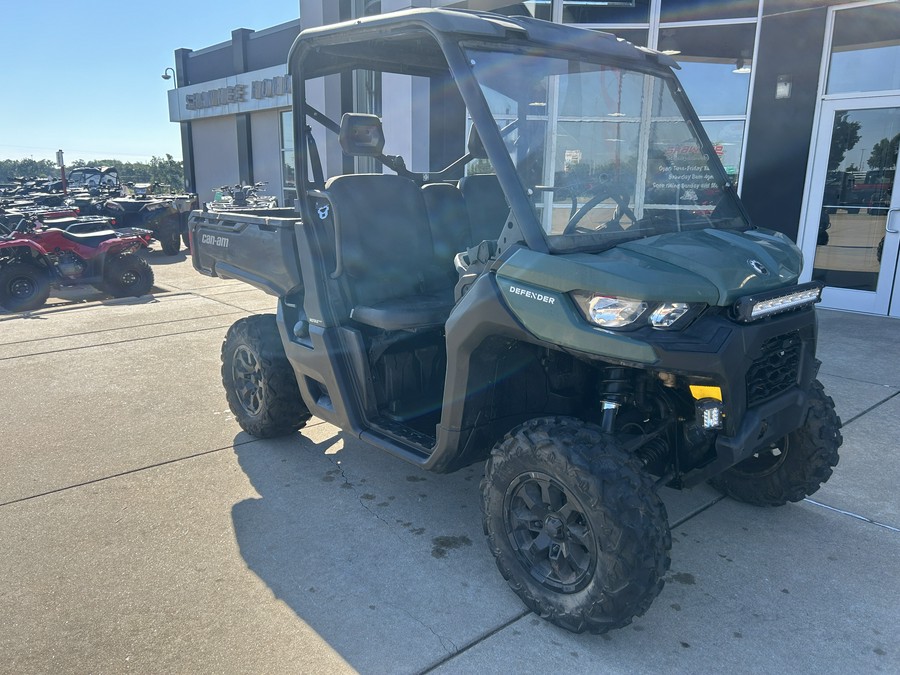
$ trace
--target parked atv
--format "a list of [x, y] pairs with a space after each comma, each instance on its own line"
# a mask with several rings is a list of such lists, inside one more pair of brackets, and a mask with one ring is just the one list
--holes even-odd
[[80, 216], [76, 210], [52, 209], [36, 209], [34, 210], [12, 211], [0, 211], [0, 227], [5, 234], [15, 230], [24, 231], [34, 231], [54, 228], [77, 234], [94, 233], [104, 231], [114, 230], [121, 235], [131, 235], [138, 236], [148, 245], [152, 238], [152, 233], [148, 230], [137, 228], [124, 228], [118, 227], [115, 219], [107, 216]]
[[107, 200], [104, 205], [104, 214], [115, 217], [121, 227], [133, 227], [150, 230], [166, 255], [173, 255], [180, 250], [183, 232], [186, 236], [187, 217], [192, 209], [196, 208], [196, 196], [190, 194], [178, 195], [167, 193], [155, 194], [153, 189], [158, 189], [158, 185], [147, 183], [130, 184], [132, 194]]
[[152, 240], [152, 232], [146, 229], [131, 227], [120, 227], [114, 218], [106, 216], [76, 216], [74, 217], [50, 218], [41, 220], [41, 227], [48, 229], [53, 228], [60, 229], [70, 233], [83, 234], [102, 232], [112, 230], [121, 236], [138, 236], [147, 248]]
[[93, 187], [76, 191], [70, 191], [64, 203], [78, 210], [79, 214], [87, 216], [94, 215], [103, 215], [105, 212], [105, 204], [109, 199], [118, 198], [122, 196], [120, 188]]
[[[660, 592], [670, 565], [671, 530], [659, 488], [683, 489], [710, 481], [726, 494], [748, 503], [773, 506], [804, 499], [828, 479], [838, 461], [840, 419], [817, 376], [815, 306], [822, 286], [800, 282], [802, 254], [786, 236], [753, 226], [675, 74], [673, 59], [606, 34], [532, 19], [423, 8], [302, 31], [290, 51], [296, 142], [297, 209], [193, 213], [191, 223], [193, 265], [202, 273], [242, 280], [278, 297], [278, 313], [239, 319], [224, 337], [221, 372], [226, 398], [241, 428], [259, 438], [293, 434], [314, 415], [356, 438], [428, 470], [444, 472], [485, 461], [480, 503], [488, 546], [504, 579], [535, 614], [571, 631], [603, 632], [624, 626], [646, 611]], [[372, 71], [419, 80], [410, 106], [424, 126], [416, 140], [430, 145], [411, 164], [392, 154], [379, 117], [351, 108], [353, 97], [344, 97], [341, 118], [325, 116], [304, 97], [335, 75], [350, 83]], [[317, 160], [316, 139], [331, 133], [346, 156], [328, 171]]]
[[224, 211], [278, 208], [278, 202], [276, 196], [260, 194], [265, 188], [266, 182], [258, 182], [253, 185], [245, 185], [223, 186], [214, 190], [214, 199], [203, 206], [209, 211]]
[[151, 267], [136, 252], [147, 245], [149, 234], [143, 237], [131, 235], [123, 236], [111, 230], [82, 234], [78, 234], [55, 228], [37, 229], [34, 221], [23, 219], [11, 230], [0, 226], [0, 307], [13, 312], [34, 310], [42, 306], [46, 301], [52, 288], [89, 284], [104, 292], [116, 297], [139, 296], [148, 293], [153, 286], [154, 276]]

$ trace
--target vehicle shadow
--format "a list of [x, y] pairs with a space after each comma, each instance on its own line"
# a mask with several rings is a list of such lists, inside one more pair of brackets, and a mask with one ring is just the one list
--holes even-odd
[[144, 249], [139, 253], [149, 263], [154, 266], [159, 265], [170, 265], [183, 262], [190, 257], [190, 251], [186, 249], [180, 249], [177, 253], [170, 255], [165, 254], [163, 251], [157, 248]]
[[356, 669], [371, 672], [413, 672], [429, 667], [486, 631], [522, 615], [524, 608], [507, 588], [483, 542], [477, 487], [484, 467], [481, 463], [450, 475], [433, 475], [370, 447], [326, 424], [319, 424], [285, 439], [252, 441], [245, 433], [235, 437], [234, 448], [238, 463], [259, 496], [236, 503], [232, 509], [233, 528], [241, 555], [248, 566], [293, 612]]

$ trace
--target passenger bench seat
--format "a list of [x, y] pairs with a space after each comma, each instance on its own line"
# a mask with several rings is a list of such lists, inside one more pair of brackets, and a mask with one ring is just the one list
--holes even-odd
[[498, 239], [509, 213], [509, 207], [496, 174], [473, 174], [462, 178], [459, 183], [460, 191], [463, 197], [469, 218], [472, 235], [470, 246], [475, 246], [485, 240], [494, 241]]
[[422, 186], [422, 194], [426, 205], [436, 262], [440, 268], [446, 270], [450, 280], [455, 285], [457, 278], [457, 274], [453, 261], [456, 254], [472, 246], [472, 237], [468, 214], [463, 196], [457, 187], [448, 183], [433, 183]]
[[453, 305], [452, 289], [445, 275], [436, 267], [426, 204], [420, 188], [408, 178], [389, 174], [355, 174], [333, 177], [325, 185], [333, 207], [337, 225], [337, 245], [342, 263], [341, 279], [352, 306], [350, 317], [356, 322], [386, 330], [407, 330], [444, 325]]

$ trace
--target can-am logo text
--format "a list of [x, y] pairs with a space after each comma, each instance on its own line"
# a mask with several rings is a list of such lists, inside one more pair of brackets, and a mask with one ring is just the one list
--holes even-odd
[[208, 234], [203, 234], [201, 237], [201, 243], [203, 244], [215, 246], [223, 248], [227, 248], [229, 244], [229, 237], [219, 236]]

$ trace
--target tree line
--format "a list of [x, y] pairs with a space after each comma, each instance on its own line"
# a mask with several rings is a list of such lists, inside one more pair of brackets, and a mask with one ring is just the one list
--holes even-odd
[[[108, 166], [117, 168], [120, 182], [149, 183], [158, 183], [178, 191], [185, 190], [184, 183], [183, 161], [175, 160], [169, 153], [163, 157], [152, 156], [149, 162], [125, 162], [113, 159], [92, 159], [88, 160], [78, 159], [66, 163], [66, 172], [79, 167], [90, 166], [95, 167]], [[60, 171], [55, 162], [48, 160], [36, 160], [28, 158], [19, 160], [8, 159], [0, 160], [0, 183], [11, 183], [15, 178], [38, 179], [48, 178], [59, 179]]]

